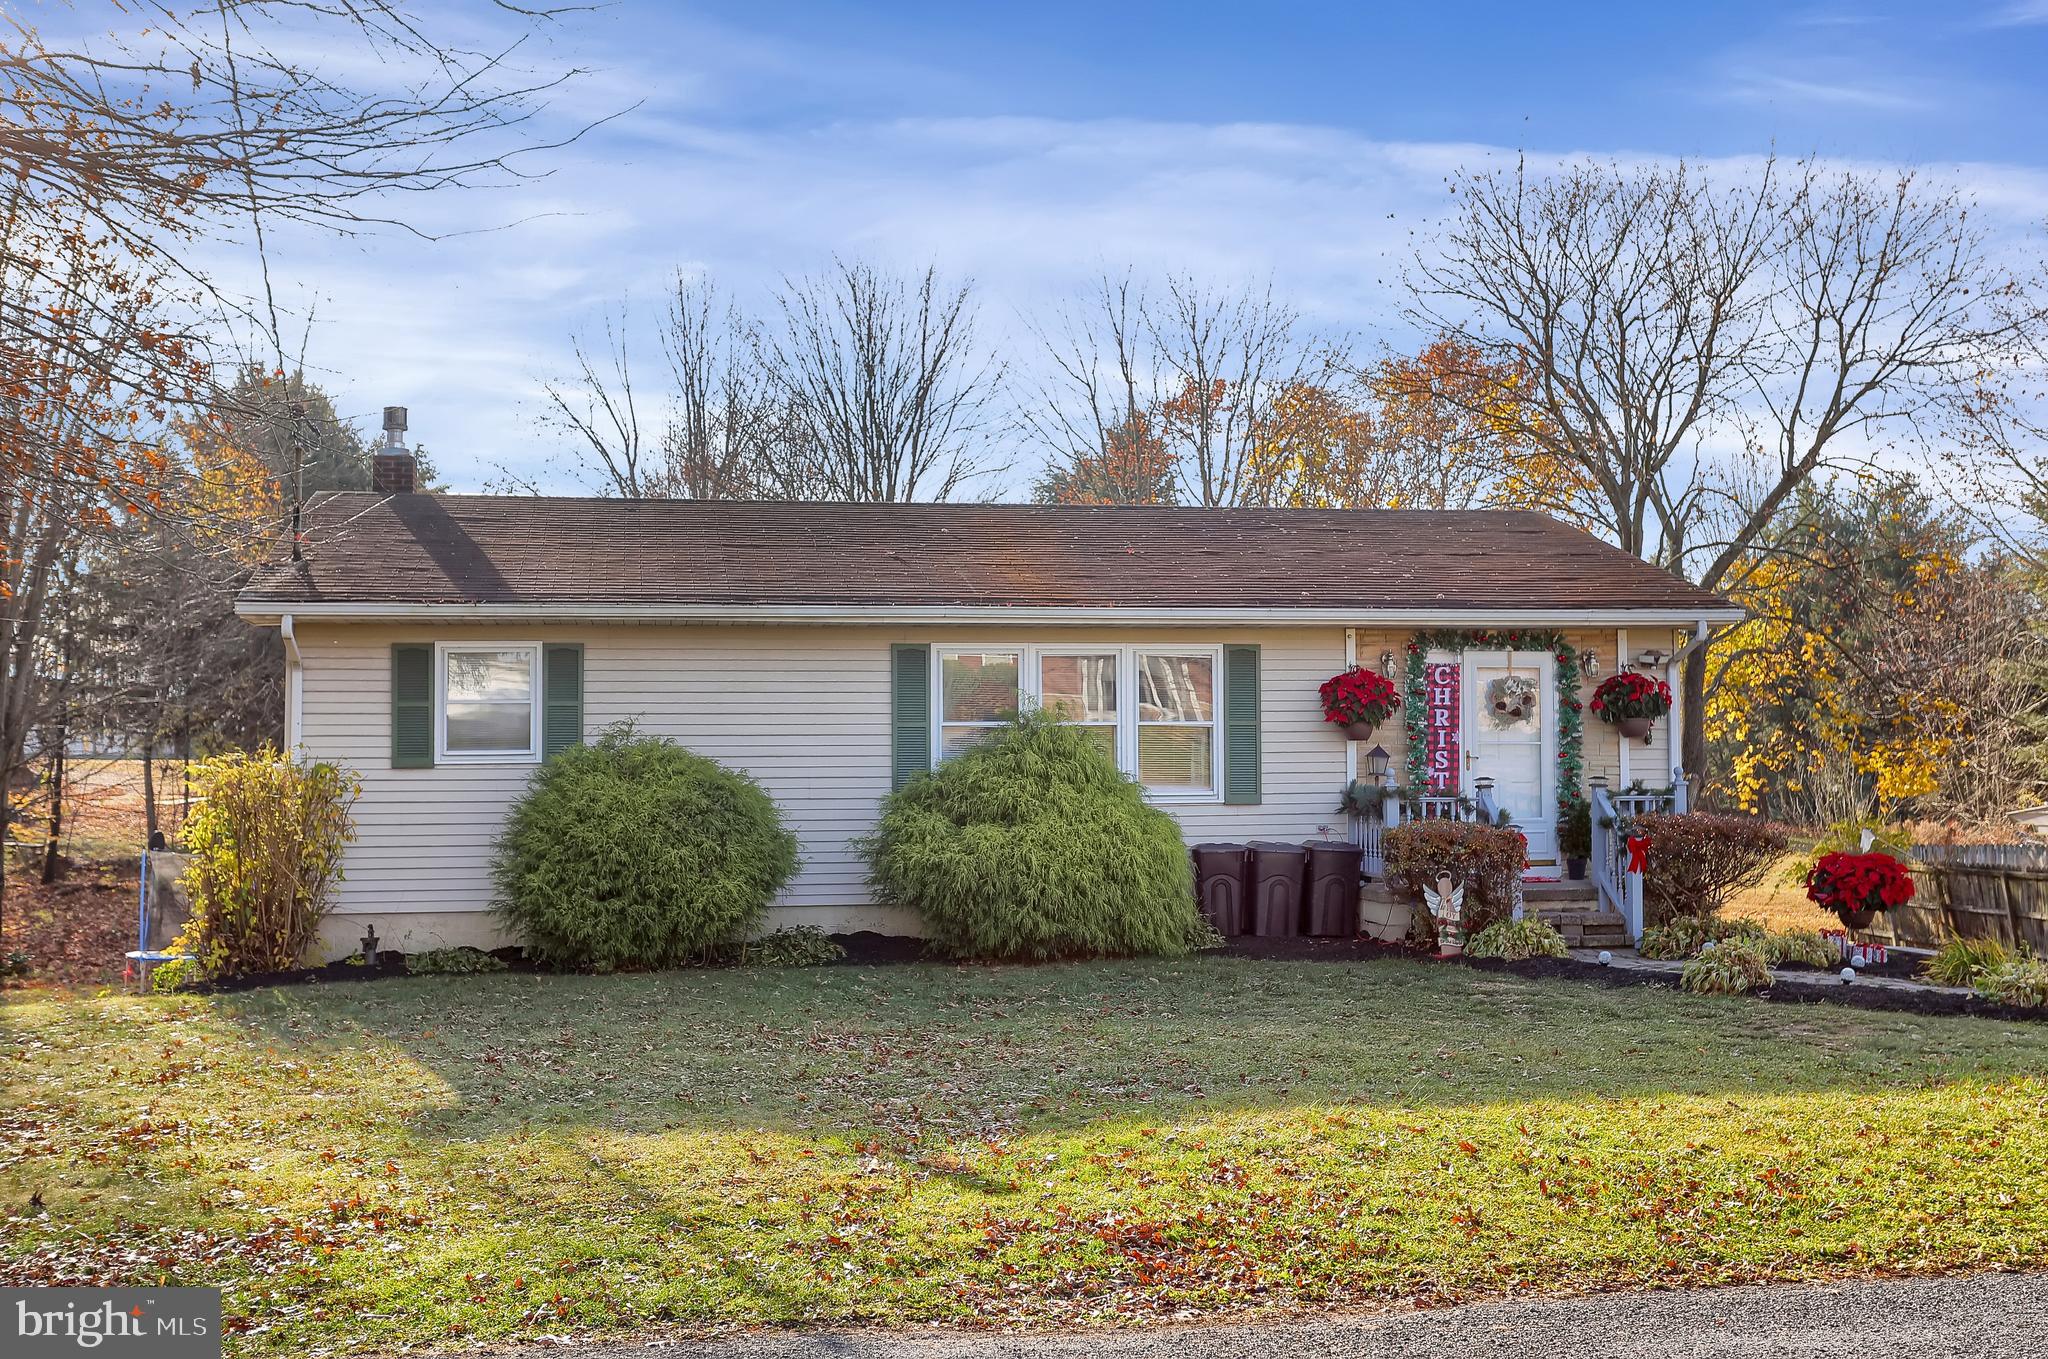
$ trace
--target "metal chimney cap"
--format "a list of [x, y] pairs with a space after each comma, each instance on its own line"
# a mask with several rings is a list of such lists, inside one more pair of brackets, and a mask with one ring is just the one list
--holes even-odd
[[407, 419], [408, 415], [407, 408], [403, 406], [385, 406], [383, 410], [383, 428], [387, 431], [405, 431], [408, 426]]

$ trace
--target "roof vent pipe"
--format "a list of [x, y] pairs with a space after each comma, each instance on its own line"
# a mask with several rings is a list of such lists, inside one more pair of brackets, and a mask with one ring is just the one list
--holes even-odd
[[408, 425], [407, 408], [400, 406], [386, 406], [383, 412], [383, 439], [373, 458], [372, 490], [381, 493], [413, 493], [416, 488], [417, 469], [416, 460], [405, 444], [405, 435]]

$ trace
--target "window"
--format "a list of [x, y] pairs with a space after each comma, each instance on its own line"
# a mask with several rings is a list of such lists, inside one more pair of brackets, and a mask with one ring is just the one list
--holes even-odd
[[958, 753], [989, 730], [1015, 718], [1020, 710], [1021, 653], [1016, 651], [947, 652], [940, 652], [942, 707], [939, 758], [944, 759]]
[[1216, 667], [1213, 653], [1182, 654], [1141, 651], [1134, 656], [1137, 679], [1137, 775], [1142, 782], [1157, 792], [1193, 795], [1215, 790], [1214, 704]]
[[1118, 741], [1118, 655], [1114, 652], [1100, 653], [1041, 653], [1039, 657], [1039, 705], [1062, 721], [1082, 726], [1099, 738], [1105, 750], [1115, 759]]
[[533, 645], [477, 644], [442, 644], [438, 649], [436, 722], [439, 757], [453, 761], [514, 761], [539, 759], [539, 646]]
[[942, 761], [1026, 707], [1036, 706], [1095, 735], [1123, 770], [1136, 776], [1156, 798], [1213, 801], [1220, 793], [1215, 712], [1221, 653], [1215, 648], [1125, 648], [1083, 647], [933, 649], [941, 700], [934, 724], [934, 756]]

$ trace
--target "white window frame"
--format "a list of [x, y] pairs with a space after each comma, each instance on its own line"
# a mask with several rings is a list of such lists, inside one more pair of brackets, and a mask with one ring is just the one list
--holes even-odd
[[[542, 690], [542, 643], [535, 641], [436, 642], [434, 668], [434, 715], [436, 762], [451, 764], [535, 764], [541, 761], [543, 695]], [[450, 655], [479, 652], [515, 652], [528, 652], [530, 672], [530, 707], [529, 744], [525, 750], [482, 751], [450, 751], [447, 739], [447, 659]]]
[[[1130, 754], [1127, 769], [1135, 778], [1138, 773], [1139, 734], [1144, 727], [1200, 727], [1210, 732], [1210, 787], [1205, 790], [1180, 791], [1147, 789], [1148, 795], [1159, 801], [1190, 802], [1220, 802], [1222, 798], [1222, 725], [1224, 673], [1222, 646], [1158, 644], [1126, 647], [1124, 670], [1128, 678], [1129, 706], [1128, 736]], [[1207, 723], [1142, 719], [1141, 711], [1138, 658], [1141, 654], [1182, 658], [1206, 658], [1211, 666], [1211, 715]]]
[[[1079, 640], [1040, 645], [998, 641], [931, 644], [930, 754], [934, 768], [945, 759], [943, 727], [975, 724], [945, 722], [944, 661], [948, 656], [1015, 652], [1019, 657], [1019, 708], [1036, 709], [1042, 702], [1041, 658], [1048, 656], [1116, 656], [1118, 697], [1114, 749], [1118, 768], [1135, 779], [1138, 771], [1138, 656], [1142, 654], [1208, 658], [1212, 668], [1212, 714], [1209, 723], [1146, 722], [1147, 726], [1206, 726], [1211, 732], [1210, 788], [1198, 791], [1144, 788], [1149, 801], [1173, 805], [1220, 804], [1223, 800], [1223, 715], [1226, 698], [1222, 644], [1192, 644], [1165, 640], [1147, 643], [1090, 644]], [[978, 724], [994, 730], [1001, 723]]]

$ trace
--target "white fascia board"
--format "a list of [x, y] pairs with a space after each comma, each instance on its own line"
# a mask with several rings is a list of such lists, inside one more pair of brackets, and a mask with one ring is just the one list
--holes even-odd
[[289, 604], [241, 600], [236, 615], [253, 624], [276, 625], [286, 612], [299, 621], [490, 623], [494, 622], [935, 625], [1035, 624], [1072, 626], [1217, 625], [1279, 626], [1317, 624], [1441, 627], [1681, 626], [1738, 623], [1748, 616], [1740, 608], [1446, 609], [1292, 608], [977, 606], [866, 605], [504, 604], [327, 602]]

